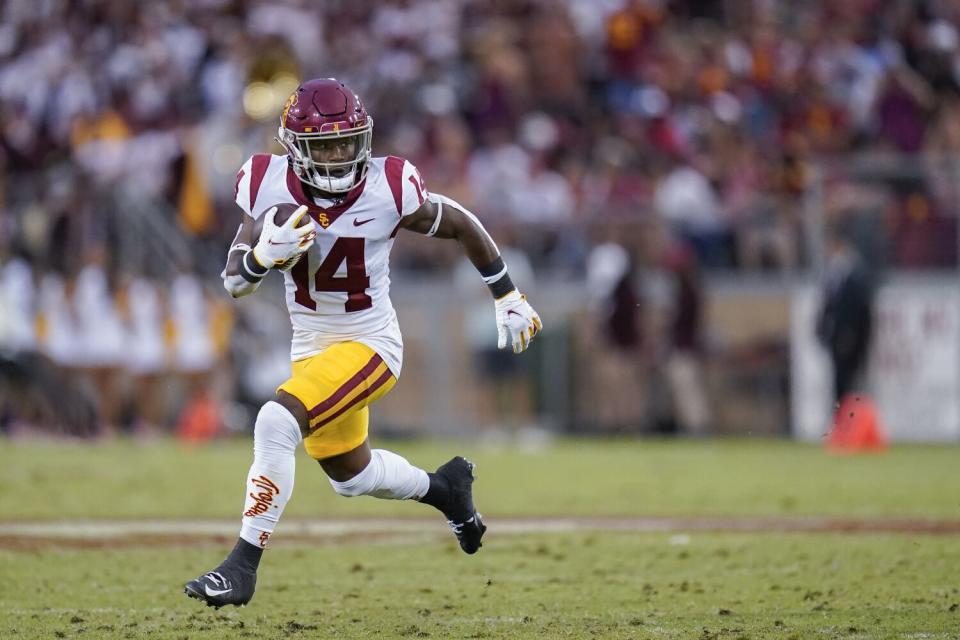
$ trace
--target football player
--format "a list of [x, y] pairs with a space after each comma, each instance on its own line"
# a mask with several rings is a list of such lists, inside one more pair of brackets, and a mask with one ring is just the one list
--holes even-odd
[[235, 297], [252, 294], [270, 270], [282, 270], [292, 327], [292, 375], [258, 413], [254, 433], [254, 459], [246, 480], [246, 495], [239, 540], [219, 567], [185, 584], [185, 593], [212, 606], [244, 605], [253, 597], [260, 558], [293, 490], [296, 446], [302, 441], [308, 454], [318, 461], [338, 495], [419, 501], [442, 511], [465, 553], [477, 552], [486, 528], [472, 502], [473, 464], [457, 456], [430, 474], [393, 452], [369, 447], [368, 434], [369, 405], [388, 393], [397, 381], [402, 366], [402, 341], [395, 312], [389, 298], [389, 253], [397, 233], [403, 229], [434, 237], [456, 239], [492, 293], [500, 347], [522, 353], [542, 328], [541, 320], [512, 282], [496, 245], [475, 216], [450, 198], [428, 192], [415, 166], [400, 157], [371, 157], [373, 121], [356, 94], [336, 79], [316, 79], [301, 83], [283, 108], [278, 136], [286, 155], [255, 154], [240, 168], [236, 185], [236, 202], [244, 212], [222, 276], [226, 290]]

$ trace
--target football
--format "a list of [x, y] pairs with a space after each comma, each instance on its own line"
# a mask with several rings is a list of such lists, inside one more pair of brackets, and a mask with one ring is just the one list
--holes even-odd
[[[285, 203], [276, 205], [277, 210], [274, 216], [274, 223], [278, 226], [283, 224], [298, 210], [301, 205], [293, 203]], [[261, 217], [256, 220], [254, 227], [254, 236], [259, 239], [267, 213], [265, 213]], [[297, 226], [300, 227], [310, 224], [310, 216], [306, 215]]]
[[[277, 209], [274, 219], [276, 225], [281, 225], [287, 221], [300, 207], [301, 205], [290, 203], [276, 205]], [[307, 214], [297, 226], [301, 227], [309, 224], [310, 216]]]

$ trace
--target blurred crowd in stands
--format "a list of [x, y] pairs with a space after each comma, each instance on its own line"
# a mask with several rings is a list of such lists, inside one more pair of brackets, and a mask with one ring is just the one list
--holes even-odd
[[[375, 120], [374, 152], [406, 156], [419, 166], [429, 189], [454, 198], [480, 215], [500, 240], [525, 254], [536, 273], [605, 282], [595, 291], [598, 333], [613, 351], [645, 349], [656, 339], [693, 355], [700, 350], [689, 318], [678, 320], [677, 336], [650, 336], [630, 325], [643, 319], [607, 316], [644, 289], [631, 283], [641, 269], [791, 273], [816, 264], [807, 237], [811, 202], [832, 216], [871, 215], [862, 226], [883, 229], [877, 251], [886, 265], [928, 267], [957, 265], [957, 200], [954, 158], [960, 148], [960, 5], [943, 0], [379, 0], [171, 0], [141, 4], [124, 0], [9, 0], [0, 6], [0, 263], [5, 296], [34, 318], [29, 334], [37, 347], [64, 368], [111, 350], [110, 365], [140, 376], [140, 357], [157, 363], [156, 343], [149, 357], [78, 337], [79, 351], [56, 346], [56, 314], [71, 309], [78, 327], [90, 321], [93, 334], [126, 321], [135, 333], [142, 298], [167, 305], [150, 316], [164, 328], [165, 362], [177, 370], [176, 342], [191, 331], [190, 312], [219, 318], [217, 274], [240, 217], [232, 201], [236, 170], [251, 153], [280, 148], [272, 142], [281, 106], [301, 78], [335, 75], [361, 94]], [[440, 273], [454, 265], [458, 254], [449, 243], [398, 241], [393, 268]], [[689, 293], [697, 279], [678, 278], [678, 298], [699, 309]], [[690, 429], [702, 430], [704, 403], [694, 400]], [[0, 334], [3, 348], [16, 344], [9, 330]], [[689, 379], [681, 363], [673, 377]]]

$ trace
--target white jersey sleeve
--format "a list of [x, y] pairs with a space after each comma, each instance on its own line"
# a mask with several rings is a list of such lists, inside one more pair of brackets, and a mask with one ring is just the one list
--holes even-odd
[[235, 200], [238, 206], [248, 215], [257, 220], [267, 209], [276, 204], [277, 194], [267, 192], [276, 191], [276, 185], [284, 185], [283, 174], [286, 165], [283, 157], [269, 154], [255, 154], [244, 163], [238, 173], [235, 185]]

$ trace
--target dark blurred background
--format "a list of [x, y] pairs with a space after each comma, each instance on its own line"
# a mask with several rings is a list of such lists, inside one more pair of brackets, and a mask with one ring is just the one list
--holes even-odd
[[[6, 0], [0, 10], [0, 424], [7, 434], [53, 433], [89, 436], [174, 432], [191, 439], [252, 428], [251, 413], [288, 374], [289, 330], [278, 278], [254, 297], [233, 303], [217, 279], [241, 215], [232, 201], [236, 172], [250, 153], [281, 150], [273, 141], [282, 104], [303, 78], [336, 76], [360, 94], [375, 120], [374, 152], [405, 156], [418, 166], [430, 190], [452, 197], [478, 214], [497, 239], [517, 282], [542, 314], [548, 330], [523, 359], [496, 352], [492, 303], [478, 276], [463, 264], [455, 244], [402, 235], [393, 252], [394, 298], [408, 348], [403, 380], [373, 415], [379, 433], [479, 434], [492, 440], [538, 441], [556, 432], [796, 435], [815, 440], [828, 428], [834, 400], [827, 352], [814, 337], [823, 291], [830, 292], [830, 229], [839, 229], [876, 289], [871, 352], [858, 387], [873, 392], [894, 438], [960, 440], [960, 297], [957, 290], [960, 120], [960, 4], [945, 1], [859, 0], [536, 0], [248, 1]], [[439, 330], [426, 316], [448, 318]]]

